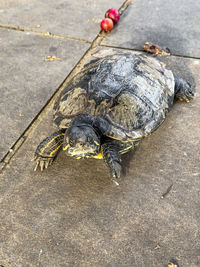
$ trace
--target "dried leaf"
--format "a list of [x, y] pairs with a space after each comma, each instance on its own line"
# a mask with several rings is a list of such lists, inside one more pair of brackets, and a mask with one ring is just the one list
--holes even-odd
[[144, 50], [149, 53], [156, 54], [166, 55], [170, 55], [170, 51], [169, 48], [165, 48], [165, 49], [161, 47], [158, 45], [154, 44], [150, 42], [146, 42], [144, 46]]
[[45, 59], [45, 61], [49, 61], [60, 60], [60, 58], [56, 56], [47, 56]]
[[155, 250], [160, 249], [160, 245], [158, 244], [157, 244], [154, 249]]
[[44, 35], [45, 37], [49, 37], [51, 34], [48, 32], [47, 31]]

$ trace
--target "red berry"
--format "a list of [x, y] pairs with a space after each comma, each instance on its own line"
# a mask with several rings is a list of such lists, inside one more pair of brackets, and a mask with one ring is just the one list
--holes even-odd
[[107, 32], [111, 31], [114, 25], [112, 19], [108, 18], [106, 18], [102, 20], [101, 23], [101, 29]]
[[120, 18], [120, 15], [117, 9], [113, 8], [112, 8], [108, 10], [105, 15], [106, 18], [111, 18], [113, 21], [115, 25], [119, 20]]

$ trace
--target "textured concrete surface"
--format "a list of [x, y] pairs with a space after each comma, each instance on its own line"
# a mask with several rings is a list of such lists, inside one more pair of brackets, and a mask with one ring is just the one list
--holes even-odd
[[[0, 94], [1, 98], [0, 113], [1, 132], [0, 133], [0, 160], [13, 144], [20, 136], [52, 95], [60, 85], [88, 48], [89, 44], [82, 42], [52, 38], [43, 37], [34, 33], [20, 32], [4, 29], [0, 29], [1, 54], [0, 61], [1, 68], [0, 77]], [[44, 60], [49, 56], [57, 56], [61, 60], [48, 61]]]
[[167, 0], [169, 1], [151, 0], [134, 0], [131, 6], [127, 9], [118, 25], [115, 29], [103, 42], [104, 44], [113, 45], [119, 47], [138, 49], [142, 49], [146, 41], [152, 42], [169, 48], [173, 54], [194, 57], [200, 57], [200, 29], [199, 25], [200, 3], [199, 1], [189, 0]]
[[[154, 133], [143, 141], [135, 151], [123, 156], [124, 171], [118, 188], [108, 178], [109, 172], [102, 160], [77, 160], [65, 156], [64, 152], [60, 153], [52, 166], [43, 172], [33, 172], [34, 164], [31, 160], [37, 145], [45, 137], [56, 129], [52, 122], [52, 105], [48, 105], [47, 110], [40, 115], [31, 127], [26, 140], [0, 174], [0, 266], [11, 267], [38, 266], [42, 267], [91, 266], [116, 266], [167, 267], [167, 263], [172, 259], [176, 260], [179, 266], [194, 267], [200, 266], [200, 214], [199, 210], [200, 202], [200, 126], [199, 122], [200, 106], [200, 59], [195, 59], [173, 56], [165, 57], [160, 55], [160, 60], [164, 61], [175, 74], [186, 79], [196, 86], [197, 93], [195, 99], [189, 103], [176, 102], [163, 125]], [[76, 62], [88, 47], [87, 43], [48, 38], [37, 35], [16, 31], [0, 30], [2, 53], [0, 58], [1, 68], [1, 103], [0, 107], [1, 141], [4, 137], [16, 139], [16, 125], [20, 125], [19, 135], [30, 118], [18, 119], [19, 113], [24, 115], [24, 111], [36, 112], [30, 116], [34, 117], [48, 99], [64, 79]], [[136, 48], [141, 48], [143, 40], [156, 41], [158, 36], [163, 36], [163, 44], [169, 46], [174, 53], [199, 57], [199, 50], [193, 44], [198, 42], [198, 37], [193, 33], [198, 32], [199, 22], [197, 18], [198, 2], [190, 0], [181, 5], [179, 1], [135, 1], [122, 17], [119, 24], [104, 41], [111, 45], [134, 48], [129, 41], [133, 40]], [[71, 6], [71, 1], [51, 3], [35, 1], [9, 1], [1, 1], [1, 14], [0, 23], [4, 24], [11, 23], [17, 26], [16, 21], [22, 21], [23, 27], [40, 24], [38, 18], [44, 19], [39, 30], [51, 31], [55, 26], [57, 33], [64, 33], [65, 28], [69, 29], [68, 23], [60, 16], [66, 12], [54, 10], [51, 6], [65, 6], [70, 2], [70, 8], [67, 12], [76, 7], [78, 2]], [[151, 39], [147, 38], [148, 30], [140, 31], [140, 26], [133, 23], [134, 17], [138, 22], [148, 22]], [[98, 17], [99, 11], [95, 10], [93, 15], [93, 7], [97, 1], [85, 1], [92, 11], [92, 17]], [[54, 55], [61, 58], [61, 61], [44, 61], [45, 56]], [[83, 25], [85, 16], [84, 12], [80, 12], [80, 30]], [[172, 14], [177, 13], [173, 17], [176, 31], [170, 31]], [[90, 27], [91, 31], [83, 32], [86, 36], [94, 36], [94, 28]], [[51, 29], [44, 23], [46, 15], [46, 22], [51, 21]], [[78, 30], [68, 34], [77, 37]], [[151, 15], [150, 23], [147, 19], [147, 12]], [[5, 125], [11, 127], [9, 131], [5, 129]], [[10, 115], [2, 119], [6, 112]], [[181, 9], [184, 16], [179, 17]], [[73, 28], [77, 25], [74, 19]], [[164, 14], [164, 9], [170, 11]], [[6, 100], [9, 96], [9, 106]], [[94, 23], [98, 34], [97, 24]], [[177, 44], [175, 40], [182, 40]], [[169, 193], [165, 194], [171, 186]]]
[[[164, 124], [151, 136], [145, 139], [135, 152], [125, 155], [123, 160], [126, 172], [120, 182], [120, 186], [116, 187], [108, 178], [108, 172], [102, 160], [76, 160], [66, 156], [62, 151], [52, 166], [43, 172], [33, 172], [34, 163], [30, 161], [38, 142], [55, 129], [52, 123], [51, 110], [41, 120], [20, 149], [2, 175], [0, 183], [1, 240], [0, 263], [6, 266], [76, 266], [167, 266], [168, 261], [172, 258], [176, 259], [181, 266], [200, 266], [199, 227], [200, 223], [199, 208], [200, 169], [199, 162], [200, 153], [199, 146], [199, 124], [200, 102], [199, 94], [200, 78], [199, 71], [200, 61], [173, 57], [160, 57], [176, 74], [187, 79], [191, 82], [196, 82], [197, 88], [197, 97], [190, 103], [175, 103]], [[173, 183], [171, 191], [164, 199], [160, 198]]]
[[[66, 0], [49, 1], [47, 0], [39, 1], [41, 0], [5, 0], [2, 1], [0, 7], [0, 24], [13, 25], [23, 28], [29, 28], [35, 30], [57, 34], [67, 35], [71, 37], [81, 38], [92, 41], [96, 36], [100, 28], [100, 22], [107, 10], [112, 7], [119, 8], [124, 1], [122, 0], [100, 0], [102, 1], [94, 0], [72, 0], [74, 1]], [[35, 27], [40, 24], [40, 28]]]

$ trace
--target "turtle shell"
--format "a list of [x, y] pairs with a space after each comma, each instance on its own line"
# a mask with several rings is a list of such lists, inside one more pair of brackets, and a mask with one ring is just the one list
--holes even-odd
[[83, 68], [78, 74], [74, 76], [61, 93], [54, 106], [54, 122], [61, 128], [68, 128], [73, 118], [78, 115], [83, 114], [89, 114], [92, 116], [100, 116], [108, 121], [110, 125], [108, 136], [114, 139], [125, 141], [132, 141], [143, 137], [149, 134], [153, 131], [164, 121], [166, 114], [173, 103], [174, 95], [174, 78], [172, 72], [166, 69], [164, 64], [152, 57], [148, 57], [143, 54], [124, 51], [118, 51], [111, 49], [106, 50], [101, 50], [93, 54], [92, 58]]

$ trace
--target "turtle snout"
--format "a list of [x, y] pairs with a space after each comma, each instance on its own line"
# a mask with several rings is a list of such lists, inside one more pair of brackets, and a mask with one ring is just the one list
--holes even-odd
[[87, 141], [85, 137], [81, 138], [78, 138], [76, 141], [76, 145], [81, 148], [82, 148], [86, 147], [87, 143]]

